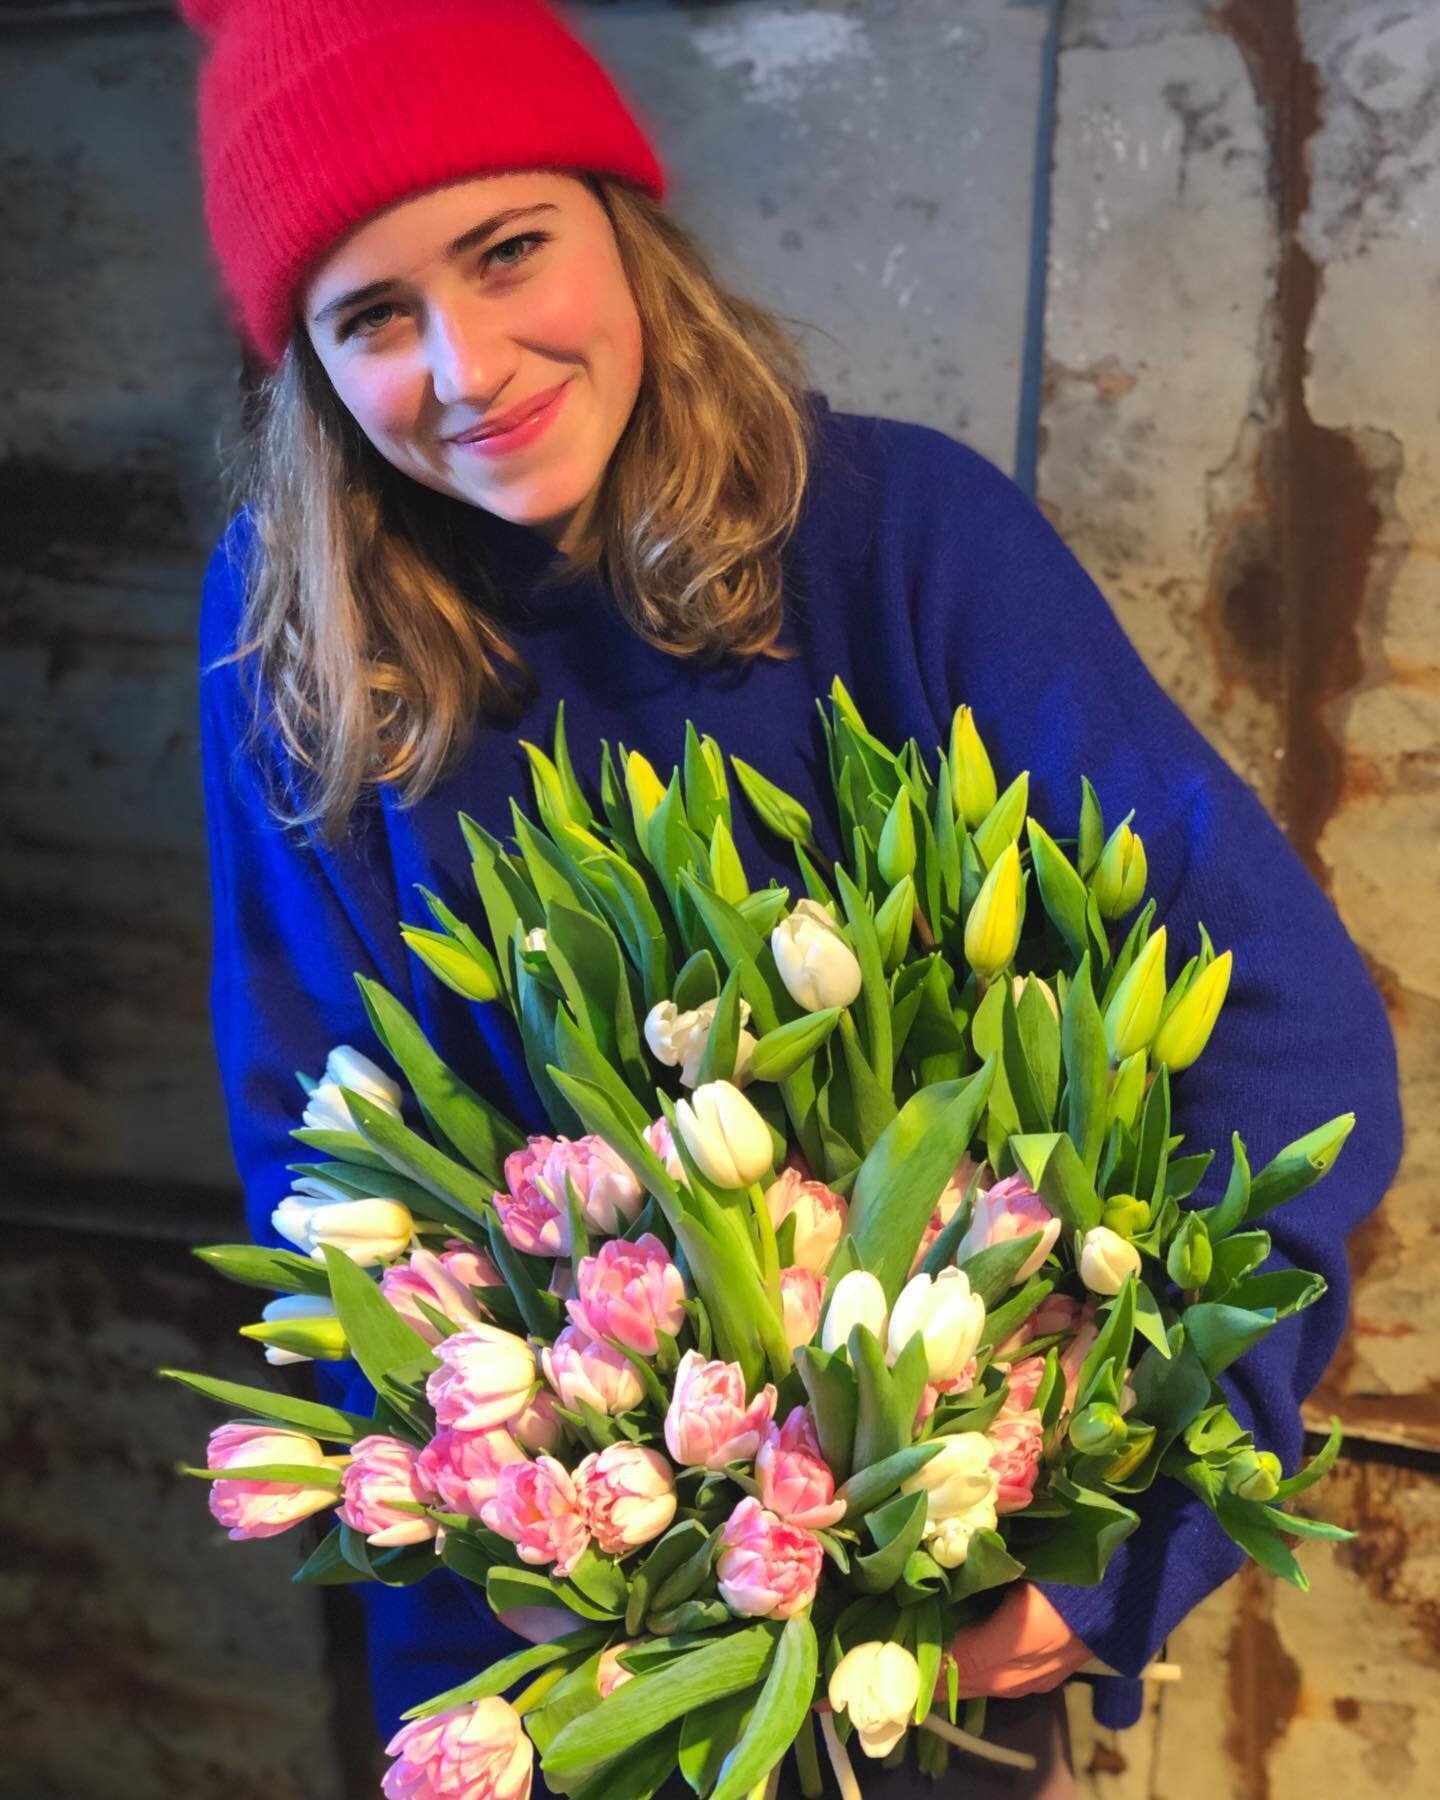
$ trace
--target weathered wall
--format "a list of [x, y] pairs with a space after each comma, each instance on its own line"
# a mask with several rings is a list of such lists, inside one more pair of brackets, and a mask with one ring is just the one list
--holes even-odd
[[[1052, 60], [1047, 0], [716, 0], [691, 6], [627, 0], [575, 7], [574, 17], [650, 117], [673, 178], [672, 200], [728, 278], [794, 321], [834, 404], [937, 424], [1024, 476], [1101, 585], [1156, 674], [1286, 826], [1359, 940], [1389, 1001], [1403, 1062], [1410, 1147], [1395, 1194], [1353, 1245], [1358, 1285], [1352, 1332], [1317, 1404], [1381, 1446], [1326, 1489], [1328, 1510], [1363, 1524], [1362, 1545], [1310, 1548], [1308, 1600], [1247, 1576], [1200, 1609], [1170, 1647], [1186, 1671], [1121, 1746], [1086, 1737], [1087, 1784], [1111, 1795], [1290, 1795], [1336, 1774], [1354, 1795], [1421, 1792], [1434, 1756], [1437, 1284], [1433, 1184], [1440, 993], [1434, 941], [1440, 676], [1435, 299], [1440, 291], [1440, 15], [1422, 0], [1069, 0]], [[22, 1698], [0, 1796], [122, 1800], [171, 1792], [182, 1763], [227, 1793], [326, 1794], [337, 1739], [333, 1706], [355, 1694], [353, 1614], [324, 1614], [283, 1581], [287, 1546], [226, 1546], [169, 1464], [195, 1456], [208, 1411], [145, 1380], [160, 1361], [216, 1368], [248, 1306], [157, 1238], [215, 1239], [240, 1229], [206, 1027], [206, 889], [194, 722], [194, 635], [199, 575], [220, 523], [216, 450], [232, 427], [238, 361], [207, 263], [192, 158], [195, 45], [164, 5], [22, 0], [0, 11], [0, 810], [5, 829], [0, 1119], [7, 1151], [0, 1210], [26, 1223], [0, 1331], [3, 1363], [35, 1369], [5, 1399], [13, 1471], [0, 1519], [30, 1550], [30, 1572], [7, 1593], [7, 1644]], [[91, 1494], [104, 1489], [121, 1529], [97, 1530]], [[370, 1791], [358, 1767], [334, 1778], [333, 1792]], [[1037, 140], [1052, 179], [1034, 183]]]

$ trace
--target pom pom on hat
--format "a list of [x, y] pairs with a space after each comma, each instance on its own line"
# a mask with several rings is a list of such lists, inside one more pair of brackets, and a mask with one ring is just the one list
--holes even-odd
[[320, 257], [355, 225], [408, 197], [454, 181], [531, 168], [607, 174], [663, 199], [666, 178], [643, 129], [596, 58], [542, 0], [178, 0], [183, 18], [209, 42], [197, 94], [206, 225], [240, 330], [267, 363], [277, 364], [292, 332], [300, 289]]

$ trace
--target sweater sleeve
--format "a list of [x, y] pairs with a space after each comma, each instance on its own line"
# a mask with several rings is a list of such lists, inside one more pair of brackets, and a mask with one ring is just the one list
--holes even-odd
[[[1174, 1127], [1191, 1153], [1214, 1148], [1217, 1158], [1192, 1205], [1212, 1204], [1228, 1177], [1230, 1132], [1238, 1130], [1257, 1170], [1286, 1144], [1338, 1113], [1354, 1110], [1357, 1125], [1328, 1178], [1266, 1218], [1275, 1248], [1266, 1268], [1301, 1266], [1322, 1273], [1328, 1292], [1310, 1309], [1281, 1323], [1222, 1379], [1239, 1417], [1291, 1472], [1302, 1454], [1301, 1402], [1318, 1382], [1345, 1328], [1349, 1280], [1344, 1238], [1382, 1200], [1400, 1159], [1401, 1125], [1393, 1039], [1381, 999], [1338, 915], [1254, 796], [1150, 676], [1098, 589], [1040, 511], [1007, 478], [972, 450], [929, 432], [909, 478], [906, 516], [915, 520], [907, 573], [919, 645], [937, 721], [969, 702], [1002, 781], [1031, 769], [1031, 812], [1058, 834], [1075, 832], [1083, 772], [1093, 781], [1110, 827], [1132, 807], [1149, 856], [1150, 890], [1172, 946], [1171, 974], [1198, 946], [1198, 922], [1236, 959], [1230, 993], [1206, 1052], [1174, 1082]], [[1095, 1654], [1126, 1675], [1137, 1674], [1183, 1617], [1244, 1560], [1201, 1501], [1163, 1477], [1140, 1501], [1141, 1526], [1115, 1555], [1099, 1587], [1046, 1584], [1046, 1595]], [[1096, 1696], [1102, 1723], [1127, 1724], [1138, 1714], [1138, 1692], [1110, 1682]]]
[[[259, 1244], [281, 1245], [270, 1215], [289, 1190], [288, 1166], [309, 1156], [292, 1135], [304, 1106], [296, 1070], [318, 1075], [332, 1047], [346, 1042], [363, 1050], [374, 1041], [354, 975], [364, 972], [413, 1006], [404, 948], [380, 848], [360, 844], [345, 857], [343, 880], [302, 831], [281, 828], [266, 809], [267, 782], [285, 778], [282, 752], [268, 739], [257, 753], [244, 746], [250, 708], [234, 663], [212, 665], [234, 645], [253, 530], [242, 512], [227, 530], [212, 558], [205, 579], [200, 628], [200, 727], [212, 894], [211, 1020], [234, 1158], [242, 1183], [249, 1230]], [[367, 1615], [372, 1690], [380, 1731], [388, 1738], [406, 1708], [463, 1680], [520, 1642], [496, 1624], [478, 1590], [441, 1568], [410, 1588], [357, 1584]], [[374, 1393], [354, 1362], [313, 1364], [319, 1398], [368, 1415]]]

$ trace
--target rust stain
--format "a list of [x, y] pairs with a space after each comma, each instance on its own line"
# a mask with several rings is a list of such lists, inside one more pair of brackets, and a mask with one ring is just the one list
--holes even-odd
[[1129, 1766], [1117, 1743], [1097, 1739], [1093, 1746], [1086, 1772], [1092, 1777], [1101, 1776], [1117, 1776], [1125, 1774]]
[[1259, 434], [1255, 458], [1255, 500], [1232, 522], [1217, 548], [1209, 581], [1213, 621], [1238, 678], [1279, 699], [1283, 723], [1277, 808], [1282, 826], [1314, 875], [1325, 880], [1318, 842], [1341, 797], [1345, 761], [1332, 710], [1364, 672], [1359, 630], [1385, 510], [1375, 491], [1384, 478], [1372, 475], [1351, 435], [1316, 425], [1306, 405], [1307, 344], [1320, 287], [1320, 270], [1302, 244], [1298, 230], [1310, 200], [1306, 147], [1322, 123], [1319, 73], [1302, 51], [1294, 0], [1228, 0], [1208, 15], [1211, 25], [1232, 37], [1244, 56], [1269, 132], [1272, 199], [1281, 247], [1277, 288], [1271, 305], [1272, 363], [1265, 380], [1269, 420]]
[[1234, 1800], [1269, 1800], [1268, 1756], [1276, 1743], [1283, 1737], [1300, 1704], [1301, 1671], [1282, 1643], [1271, 1614], [1272, 1579], [1255, 1565], [1247, 1563], [1236, 1577], [1240, 1603], [1231, 1632], [1226, 1661], [1227, 1698], [1226, 1749], [1232, 1773]]
[[1401, 1615], [1415, 1633], [1415, 1640], [1404, 1647], [1406, 1654], [1440, 1665], [1440, 1599], [1431, 1591], [1417, 1591], [1416, 1578], [1424, 1559], [1424, 1545], [1416, 1543], [1403, 1501], [1413, 1487], [1434, 1478], [1415, 1470], [1356, 1462], [1348, 1470], [1354, 1494], [1346, 1522], [1360, 1533], [1355, 1539], [1336, 1545], [1338, 1564], [1352, 1572], [1379, 1603]]

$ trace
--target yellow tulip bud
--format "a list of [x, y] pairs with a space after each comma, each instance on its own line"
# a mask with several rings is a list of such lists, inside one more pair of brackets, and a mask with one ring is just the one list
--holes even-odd
[[1164, 957], [1166, 945], [1166, 928], [1162, 925], [1149, 939], [1121, 982], [1105, 1013], [1104, 1025], [1112, 1060], [1118, 1062], [1148, 1047], [1156, 1032], [1166, 992]]
[[1024, 896], [1018, 847], [1012, 842], [1001, 853], [984, 882], [966, 921], [964, 936], [964, 957], [980, 980], [989, 980], [1001, 972], [1013, 959], [1020, 938], [1024, 908]]
[[1189, 987], [1164, 1020], [1155, 1037], [1152, 1059], [1157, 1066], [1164, 1063], [1174, 1073], [1189, 1067], [1201, 1054], [1208, 1041], [1227, 992], [1233, 965], [1233, 953], [1227, 950], [1191, 981]]
[[956, 709], [952, 722], [949, 757], [954, 801], [957, 812], [969, 829], [975, 829], [995, 805], [997, 794], [995, 777], [987, 752], [975, 726], [971, 708], [963, 705]]
[[643, 843], [649, 819], [665, 796], [666, 786], [660, 780], [653, 766], [644, 755], [636, 751], [629, 751], [626, 760], [626, 777], [637, 834]]
[[1127, 1238], [1132, 1238], [1136, 1232], [1145, 1230], [1151, 1222], [1151, 1208], [1148, 1203], [1132, 1195], [1119, 1194], [1111, 1197], [1105, 1201], [1102, 1214], [1102, 1224], [1118, 1235]]
[[1111, 835], [1104, 848], [1092, 878], [1091, 886], [1102, 918], [1118, 919], [1133, 909], [1143, 896], [1148, 872], [1147, 860], [1142, 839], [1130, 829], [1128, 822], [1122, 822]]

